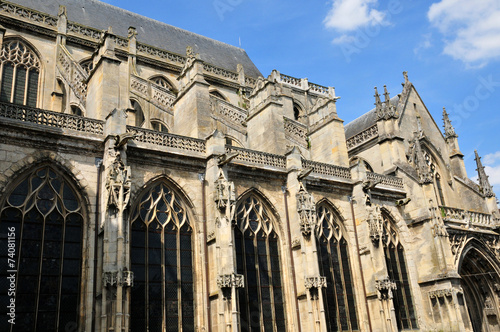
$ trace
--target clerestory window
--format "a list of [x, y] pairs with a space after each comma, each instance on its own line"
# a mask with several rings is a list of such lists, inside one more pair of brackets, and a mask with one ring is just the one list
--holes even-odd
[[1, 79], [0, 92], [0, 101], [13, 103], [32, 107], [36, 107], [37, 103], [38, 89], [41, 66], [39, 58], [31, 48], [19, 40], [8, 40], [3, 43], [0, 55], [0, 75]]

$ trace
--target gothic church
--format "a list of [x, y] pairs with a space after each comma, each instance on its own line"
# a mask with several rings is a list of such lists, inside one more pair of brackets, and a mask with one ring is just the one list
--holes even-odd
[[273, 71], [265, 78], [243, 50], [94, 0], [0, 0], [0, 331], [93, 331], [272, 332], [381, 331], [500, 331], [500, 219], [496, 199], [476, 151], [479, 185], [468, 178], [457, 134], [443, 109], [443, 126], [434, 120], [405, 72], [401, 92], [375, 91], [375, 108], [345, 126], [341, 118], [348, 110], [337, 109], [335, 89]]

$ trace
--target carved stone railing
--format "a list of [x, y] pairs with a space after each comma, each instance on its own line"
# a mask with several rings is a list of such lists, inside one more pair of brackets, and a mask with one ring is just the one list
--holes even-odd
[[371, 139], [375, 137], [378, 137], [378, 128], [377, 124], [376, 124], [350, 138], [346, 140], [347, 149], [349, 150], [362, 144]]
[[160, 132], [132, 126], [127, 126], [127, 132], [135, 134], [134, 142], [138, 142], [151, 144], [160, 146], [173, 148], [185, 151], [201, 153], [206, 153], [206, 144], [205, 140], [188, 137], [176, 135], [168, 133], [164, 133]]
[[247, 86], [254, 87], [256, 83], [256, 79], [255, 79], [251, 77], [245, 76], [245, 83]]
[[75, 22], [68, 22], [67, 25], [67, 32], [82, 36], [88, 38], [92, 39], [97, 42], [98, 41], [99, 41], [102, 35], [102, 31], [100, 30], [88, 27]]
[[444, 221], [457, 222], [475, 226], [496, 226], [497, 222], [492, 215], [478, 212], [462, 210], [462, 209], [440, 206], [441, 212], [442, 217]]
[[280, 73], [279, 77], [279, 81], [282, 83], [287, 83], [285, 84], [293, 85], [298, 87], [303, 88], [303, 83], [302, 79], [297, 78], [283, 74]]
[[239, 77], [238, 73], [232, 71], [217, 67], [213, 65], [207, 63], [203, 63], [203, 68], [205, 72], [205, 73], [223, 77], [223, 78], [232, 80], [237, 81]]
[[85, 104], [87, 92], [87, 85], [86, 81], [88, 77], [86, 72], [77, 62], [73, 60], [70, 54], [67, 50], [63, 45], [57, 45], [57, 67], [64, 78], [75, 94], [79, 99], [84, 106]]
[[148, 55], [153, 56], [173, 62], [180, 65], [184, 65], [186, 61], [186, 57], [185, 57], [181, 55], [170, 52], [145, 44], [141, 43], [137, 43], [137, 51]]
[[269, 166], [280, 169], [285, 170], [286, 168], [286, 158], [283, 156], [268, 153], [230, 146], [225, 146], [226, 153], [240, 153], [232, 160], [254, 165], [261, 166]]
[[144, 98], [160, 108], [169, 110], [171, 109], [176, 99], [176, 95], [167, 89], [163, 87], [152, 82], [146, 80], [134, 75], [131, 75], [130, 83], [130, 87], [131, 91], [139, 94], [143, 96]]
[[307, 127], [301, 123], [290, 119], [285, 117], [284, 118], [284, 124], [285, 134], [286, 138], [296, 142], [302, 146], [307, 148]]
[[302, 165], [305, 169], [310, 167], [314, 170], [311, 172], [315, 173], [329, 176], [338, 177], [351, 180], [351, 173], [349, 168], [334, 165], [313, 161], [302, 159]]
[[21, 18], [21, 19], [30, 21], [34, 23], [40, 24], [52, 27], [57, 27], [57, 21], [58, 21], [57, 17], [49, 15], [30, 9], [11, 3], [3, 1], [0, 1], [0, 12], [3, 12]]
[[40, 125], [89, 133], [100, 135], [103, 135], [104, 131], [104, 122], [99, 120], [87, 118], [79, 116], [49, 111], [45, 110], [7, 103], [0, 103], [0, 117], [8, 118]]
[[368, 180], [372, 180], [376, 182], [380, 182], [380, 184], [389, 186], [394, 187], [400, 189], [404, 189], [404, 187], [402, 178], [396, 177], [397, 176], [384, 175], [372, 172], [367, 172], [367, 178]]
[[310, 92], [311, 91], [321, 94], [328, 94], [330, 90], [329, 89], [329, 88], [324, 86], [312, 83], [309, 83]]
[[214, 96], [210, 96], [210, 102], [213, 113], [234, 124], [241, 126], [246, 127], [246, 120], [248, 115], [247, 111], [243, 109], [229, 103], [221, 99]]

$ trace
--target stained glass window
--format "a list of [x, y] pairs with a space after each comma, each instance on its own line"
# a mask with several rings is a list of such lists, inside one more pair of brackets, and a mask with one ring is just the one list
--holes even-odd
[[[58, 172], [50, 166], [42, 166], [29, 173], [12, 191], [6, 195], [7, 199], [2, 203], [0, 223], [0, 242], [7, 243], [7, 229], [14, 228], [16, 254], [13, 259], [6, 251], [0, 251], [0, 260], [7, 262], [9, 258], [15, 260], [15, 266], [11, 266], [9, 270], [15, 270], [17, 283], [15, 292], [16, 306], [16, 324], [3, 331], [65, 331], [78, 328], [78, 308], [80, 297], [82, 254], [83, 212], [81, 201], [66, 179]], [[8, 299], [7, 292], [2, 290], [0, 294], [0, 299], [2, 316], [6, 316], [5, 310]], [[1, 270], [0, 280], [6, 280], [6, 269]]]
[[325, 276], [327, 281], [327, 287], [322, 289], [327, 323], [327, 331], [354, 331], [359, 329], [356, 310], [354, 287], [348, 251], [348, 244], [342, 232], [338, 217], [328, 204], [323, 203], [318, 205], [317, 210], [318, 217], [316, 233], [319, 265], [321, 276]]
[[395, 282], [397, 288], [394, 292], [393, 301], [398, 328], [399, 330], [408, 329], [416, 329], [418, 328], [410, 286], [410, 284], [405, 257], [404, 249], [399, 240], [399, 235], [393, 223], [387, 214], [383, 214], [384, 226], [384, 234], [383, 239], [385, 259], [390, 279]]
[[187, 208], [177, 193], [170, 189], [168, 183], [160, 182], [155, 184], [143, 194], [137, 205], [133, 210], [131, 228], [131, 269], [134, 273], [134, 286], [131, 292], [131, 331], [167, 331], [171, 332], [180, 331], [187, 332], [194, 331], [194, 313], [192, 233]]
[[0, 101], [36, 107], [37, 100], [39, 76], [41, 67], [39, 59], [33, 50], [19, 40], [6, 40], [3, 45], [0, 54], [0, 70], [1, 74]]
[[250, 195], [239, 203], [237, 207], [237, 225], [234, 230], [235, 240], [235, 248], [237, 264], [237, 273], [244, 275], [245, 288], [239, 288], [239, 303], [241, 331], [285, 331], [286, 327], [282, 283], [278, 236], [274, 229], [268, 212], [258, 197], [254, 195]]

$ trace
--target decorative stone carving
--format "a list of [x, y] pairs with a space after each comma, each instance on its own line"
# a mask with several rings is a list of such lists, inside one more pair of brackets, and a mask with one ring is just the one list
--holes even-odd
[[134, 273], [131, 271], [106, 271], [108, 272], [104, 272], [102, 278], [104, 287], [121, 286], [132, 287], [133, 285]]
[[[447, 237], [449, 236], [443, 221], [441, 217], [436, 212], [437, 208], [432, 206], [429, 210], [431, 211], [432, 219], [432, 230], [434, 237]], [[432, 204], [432, 200], [431, 199], [430, 204]]]
[[456, 290], [449, 288], [447, 289], [443, 289], [431, 291], [428, 294], [429, 298], [433, 298], [448, 297], [452, 297], [454, 292], [456, 292]]
[[418, 175], [419, 175], [420, 183], [424, 184], [433, 182], [433, 176], [432, 172], [421, 147], [419, 133], [416, 132], [413, 140], [411, 143], [410, 150], [408, 154], [408, 159], [409, 163], [413, 165], [416, 170]]
[[374, 95], [376, 100], [375, 104], [376, 108], [376, 115], [378, 120], [388, 120], [392, 118], [396, 119], [399, 118], [399, 114], [395, 105], [391, 105], [388, 91], [387, 90], [386, 85], [384, 85], [384, 92], [385, 100], [383, 104], [381, 101], [380, 96], [375, 86], [375, 95]]
[[103, 281], [103, 285], [104, 287], [115, 286], [117, 285], [118, 273], [118, 271], [107, 271], [109, 272], [104, 272], [102, 277]]
[[481, 159], [478, 154], [476, 149], [475, 151], [475, 159], [477, 167], [478, 177], [479, 182], [482, 193], [487, 197], [492, 197], [496, 196], [489, 182], [488, 177], [484, 169], [484, 166], [482, 166]]
[[222, 171], [220, 171], [219, 178], [215, 181], [215, 185], [214, 200], [219, 211], [222, 214], [220, 218], [217, 218], [216, 223], [217, 227], [221, 227], [222, 222], [228, 223], [232, 223], [234, 219], [235, 209], [235, 193], [234, 182], [227, 180], [227, 179]]
[[215, 240], [216, 236], [214, 231], [210, 232], [209, 232], [207, 236], [207, 243], [212, 241]]
[[219, 275], [217, 278], [217, 284], [220, 289], [236, 287], [234, 288], [243, 288], [244, 286], [244, 279], [243, 275], [233, 273], [231, 274]]
[[380, 209], [380, 206], [376, 205], [377, 206], [367, 208], [368, 210], [368, 216], [367, 220], [369, 225], [370, 237], [374, 245], [374, 246], [378, 247], [380, 241], [385, 242], [387, 236], [384, 231], [383, 220]]
[[316, 288], [314, 289], [326, 288], [327, 286], [326, 277], [318, 276], [314, 276], [312, 277], [306, 277], [305, 280], [305, 288], [307, 289]]
[[297, 210], [299, 215], [300, 221], [300, 225], [301, 231], [304, 236], [309, 236], [311, 232], [316, 224], [316, 209], [314, 199], [312, 195], [307, 192], [302, 183], [299, 183], [299, 190], [296, 195], [297, 203]]
[[196, 59], [199, 58], [199, 54], [195, 54], [192, 47], [191, 46], [187, 46], [186, 49], [186, 60], [182, 69], [180, 76], [183, 76], [193, 65]]
[[131, 185], [130, 176], [130, 166], [125, 166], [121, 158], [121, 155], [119, 151], [114, 151], [115, 155], [114, 160], [109, 170], [106, 182], [106, 188], [108, 191], [108, 206], [117, 209], [124, 210], [127, 205], [129, 201], [130, 195], [130, 189]]
[[292, 250], [293, 249], [299, 249], [301, 246], [300, 239], [298, 238], [294, 238], [291, 243]]
[[377, 289], [378, 293], [378, 299], [381, 300], [389, 300], [393, 298], [393, 293], [397, 288], [396, 283], [388, 278], [389, 277], [383, 278], [385, 279], [375, 281], [375, 288]]
[[445, 137], [446, 139], [451, 138], [457, 138], [458, 136], [455, 132], [454, 128], [451, 123], [451, 120], [450, 120], [445, 108], [443, 106], [443, 117], [444, 125]]
[[484, 313], [488, 316], [495, 316], [497, 315], [497, 311], [495, 309], [495, 301], [489, 296], [487, 296], [484, 305]]

